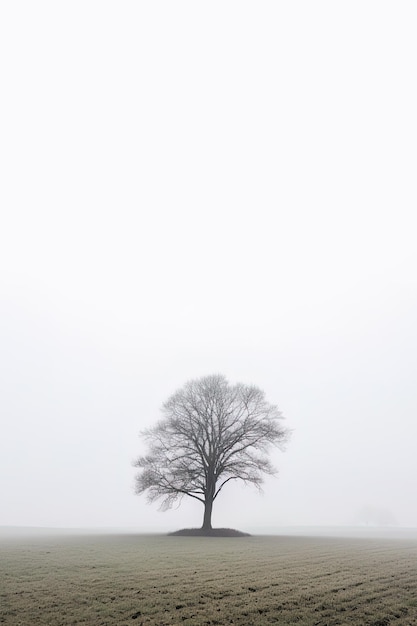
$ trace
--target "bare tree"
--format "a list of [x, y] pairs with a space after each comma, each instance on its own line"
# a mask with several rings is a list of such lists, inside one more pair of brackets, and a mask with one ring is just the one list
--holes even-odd
[[163, 406], [164, 417], [154, 427], [142, 432], [149, 446], [149, 453], [136, 461], [135, 466], [141, 469], [136, 478], [136, 494], [147, 492], [149, 502], [162, 499], [161, 509], [166, 510], [185, 495], [200, 501], [204, 506], [203, 530], [210, 530], [213, 503], [226, 484], [236, 479], [260, 488], [264, 474], [272, 474], [276, 472], [267, 455], [273, 445], [283, 448], [289, 432], [278, 422], [282, 416], [277, 407], [267, 402], [263, 391], [256, 387], [242, 384], [230, 385], [224, 376], [214, 375], [190, 381], [168, 399]]

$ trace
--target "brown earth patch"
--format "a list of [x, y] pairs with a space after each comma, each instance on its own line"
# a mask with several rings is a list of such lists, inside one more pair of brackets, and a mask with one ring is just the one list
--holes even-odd
[[251, 534], [237, 530], [228, 528], [215, 528], [207, 530], [200, 528], [189, 528], [187, 529], [183, 529], [169, 533], [169, 536], [190, 536], [197, 537], [195, 536], [214, 537], [247, 537]]

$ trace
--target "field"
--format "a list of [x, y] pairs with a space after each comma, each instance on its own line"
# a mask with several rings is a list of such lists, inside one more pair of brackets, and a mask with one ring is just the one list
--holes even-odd
[[12, 626], [33, 624], [61, 626], [84, 624], [98, 626], [136, 624], [157, 625], [292, 624], [302, 626], [333, 626], [347, 624], [382, 626], [417, 626], [417, 541], [393, 540], [282, 537], [214, 538], [172, 537], [153, 535], [92, 536], [4, 539], [0, 540], [0, 623]]

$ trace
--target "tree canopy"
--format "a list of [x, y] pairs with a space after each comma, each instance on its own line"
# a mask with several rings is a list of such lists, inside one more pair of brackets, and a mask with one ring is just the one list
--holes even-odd
[[211, 530], [212, 505], [227, 483], [237, 480], [260, 488], [265, 474], [274, 474], [276, 470], [270, 461], [268, 455], [273, 445], [282, 448], [288, 437], [289, 432], [281, 423], [282, 415], [276, 406], [266, 401], [264, 392], [255, 386], [238, 383], [231, 386], [223, 375], [212, 375], [188, 382], [165, 402], [162, 409], [163, 417], [156, 425], [142, 433], [148, 445], [148, 453], [137, 460], [135, 464], [140, 470], [136, 478], [136, 494], [146, 493], [150, 502], [161, 500], [161, 508], [166, 510], [186, 495], [204, 504], [203, 530]]

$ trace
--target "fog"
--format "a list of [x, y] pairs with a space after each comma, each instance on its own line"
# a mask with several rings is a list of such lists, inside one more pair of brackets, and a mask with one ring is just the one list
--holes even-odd
[[202, 506], [191, 501], [165, 513], [134, 494], [134, 459], [145, 450], [138, 433], [158, 421], [162, 403], [189, 379], [220, 372], [231, 381], [257, 384], [283, 413], [293, 434], [285, 452], [271, 454], [279, 474], [266, 480], [262, 494], [237, 484], [228, 486], [214, 505], [213, 524], [241, 529], [322, 526], [417, 527], [416, 382], [417, 360], [416, 195], [417, 95], [415, 77], [417, 6], [412, 2], [132, 2], [83, 2], [3, 2], [0, 11], [1, 104], [0, 355], [0, 526], [126, 528], [163, 531], [202, 524]]

